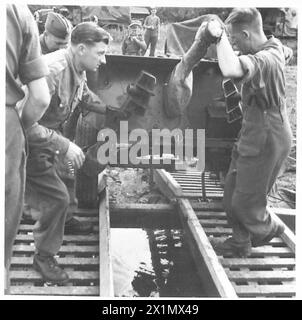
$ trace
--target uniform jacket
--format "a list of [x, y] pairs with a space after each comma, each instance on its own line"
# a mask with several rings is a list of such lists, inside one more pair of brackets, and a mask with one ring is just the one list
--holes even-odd
[[[145, 50], [144, 45], [144, 40], [142, 36], [143, 35], [138, 35], [137, 38], [140, 43], [132, 39], [130, 38], [132, 37], [126, 37], [123, 42], [122, 45], [122, 51], [123, 55], [135, 55], [142, 56]], [[141, 45], [139, 44], [142, 43]]]
[[158, 37], [160, 25], [160, 18], [156, 15], [154, 16], [150, 15], [146, 17], [144, 24], [145, 28], [147, 26], [151, 26], [155, 29], [150, 29], [146, 28], [146, 33], [150, 33], [150, 36], [154, 37]]
[[50, 104], [42, 118], [27, 131], [30, 149], [46, 149], [56, 153], [64, 155], [67, 151], [69, 146], [69, 140], [62, 135], [62, 127], [84, 95], [87, 99], [88, 104], [97, 104], [99, 108], [104, 108], [105, 113], [105, 106], [101, 101], [94, 93], [90, 91], [87, 85], [86, 76], [85, 72], [80, 73], [75, 69], [71, 49], [67, 48], [50, 53], [44, 56], [49, 68], [50, 72], [46, 79], [47, 81], [51, 97]]
[[242, 96], [243, 120], [238, 142], [238, 151], [241, 156], [257, 156], [267, 145], [271, 139], [278, 139], [283, 142], [284, 136], [291, 134], [286, 110], [285, 91], [285, 78], [284, 74], [285, 62], [285, 57], [282, 44], [278, 39], [271, 37], [256, 54], [243, 55], [239, 57], [242, 66], [246, 76], [241, 80], [242, 84]]
[[16, 103], [24, 97], [24, 92], [21, 88], [22, 84], [27, 84], [32, 81], [43, 77], [48, 73], [48, 69], [40, 53], [40, 47], [38, 39], [38, 33], [36, 25], [27, 6], [25, 5], [7, 5], [7, 28], [6, 49], [6, 105], [9, 106], [15, 107]]

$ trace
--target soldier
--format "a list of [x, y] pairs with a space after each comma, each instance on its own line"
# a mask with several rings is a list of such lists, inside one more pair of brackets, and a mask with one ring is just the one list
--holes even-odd
[[236, 45], [242, 53], [239, 57], [235, 54], [222, 25], [216, 21], [209, 22], [207, 29], [210, 35], [214, 37], [216, 43], [219, 66], [224, 76], [238, 80], [242, 83], [242, 95], [243, 121], [238, 141], [235, 145], [232, 154], [232, 161], [226, 178], [224, 196], [224, 203], [226, 212], [234, 234], [223, 242], [213, 243], [218, 254], [232, 254], [238, 256], [248, 256], [251, 251], [251, 246], [260, 246], [267, 243], [276, 236], [280, 236], [284, 230], [284, 226], [275, 222], [266, 210], [267, 196], [278, 175], [281, 167], [290, 152], [292, 135], [286, 109], [284, 69], [288, 52], [282, 45], [280, 41], [273, 37], [267, 38], [263, 31], [261, 15], [257, 9], [251, 8], [236, 8], [230, 14], [226, 21], [232, 44]]
[[142, 25], [140, 21], [134, 21], [129, 25], [128, 29], [128, 33], [127, 37], [123, 40], [122, 47], [122, 51], [123, 55], [133, 55], [142, 56], [146, 50], [147, 47], [142, 34]]
[[[60, 49], [65, 48], [70, 40], [70, 36], [72, 28], [71, 23], [64, 16], [60, 14], [60, 10], [54, 7], [52, 12], [48, 13], [45, 25], [45, 29], [44, 33], [40, 35], [40, 42], [43, 55], [56, 51]], [[66, 219], [67, 226], [66, 231], [68, 234], [69, 230], [69, 224], [73, 221], [72, 217], [72, 213], [73, 209], [77, 206], [77, 200], [74, 193], [74, 178], [69, 175], [68, 166], [62, 164], [58, 166], [57, 170], [60, 177], [64, 182], [68, 188], [69, 193], [70, 205], [68, 211], [68, 215]], [[25, 202], [24, 209], [23, 219], [28, 220], [37, 220], [39, 214], [36, 210], [32, 208]], [[83, 224], [79, 230], [72, 228], [74, 229], [69, 231], [75, 233], [84, 232], [86, 233], [92, 230], [92, 225], [86, 224], [85, 229]]]
[[[10, 266], [10, 260], [13, 243], [17, 232], [22, 211], [23, 203], [25, 180], [25, 143], [24, 130], [31, 126], [35, 121], [39, 120], [48, 105], [50, 98], [46, 81], [44, 77], [49, 71], [41, 56], [38, 30], [34, 20], [27, 6], [7, 5], [7, 26], [6, 49], [6, 148], [5, 171], [5, 266], [8, 274]], [[20, 120], [16, 107], [16, 103], [24, 97], [24, 92], [21, 88], [21, 84], [26, 85], [28, 93], [27, 99], [24, 103], [22, 117]], [[7, 281], [6, 286], [10, 285]]]
[[85, 70], [95, 71], [101, 63], [106, 63], [105, 54], [107, 50], [110, 36], [105, 30], [90, 22], [85, 22], [77, 25], [71, 33], [71, 42], [67, 49], [62, 49], [44, 56], [51, 72], [47, 78], [51, 99], [50, 105], [41, 120], [30, 128], [28, 132], [29, 148], [29, 156], [27, 168], [26, 195], [26, 202], [33, 208], [40, 211], [41, 215], [34, 228], [34, 237], [36, 248], [36, 253], [34, 257], [34, 268], [41, 273], [44, 279], [53, 283], [64, 283], [69, 280], [67, 273], [59, 267], [54, 257], [58, 252], [63, 240], [64, 228], [66, 233], [82, 233], [91, 231], [91, 225], [82, 223], [72, 217], [64, 227], [69, 205], [69, 194], [66, 186], [58, 174], [57, 170], [56, 159], [60, 162], [71, 163], [75, 169], [81, 168], [85, 157], [81, 149], [67, 138], [62, 135], [62, 128], [77, 104], [85, 98], [86, 103], [93, 105], [105, 114], [106, 106], [87, 88]]
[[68, 19], [59, 13], [49, 12], [46, 21], [45, 26], [45, 30], [40, 36], [40, 41], [42, 53], [45, 54], [55, 51], [59, 49], [67, 47], [67, 45], [70, 39], [70, 35], [72, 28], [72, 26]]
[[145, 39], [146, 47], [146, 51], [148, 48], [150, 44], [150, 52], [149, 56], [154, 56], [157, 43], [160, 37], [160, 19], [156, 14], [157, 11], [155, 7], [151, 7], [151, 14], [145, 18], [144, 27], [146, 29], [144, 37]]

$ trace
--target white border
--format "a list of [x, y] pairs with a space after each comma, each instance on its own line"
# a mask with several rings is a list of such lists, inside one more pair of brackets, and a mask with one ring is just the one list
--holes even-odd
[[[0, 2], [1, 15], [0, 28], [0, 53], [1, 69], [0, 73], [1, 89], [0, 99], [3, 112], [0, 113], [0, 143], [2, 156], [0, 158], [0, 207], [1, 219], [0, 254], [0, 261], [4, 262], [4, 176], [5, 168], [4, 164], [5, 140], [5, 114], [4, 110], [5, 100], [5, 54], [6, 32], [6, 16], [5, 3]], [[146, 6], [146, 0], [133, 0], [129, 1], [113, 0], [94, 1], [90, 0], [85, 1], [81, 0], [76, 1], [72, 0], [56, 1], [50, 0], [46, 1], [38, 0], [17, 0], [13, 1], [6, 1], [6, 3], [40, 4], [61, 5], [71, 5], [75, 4], [80, 5], [111, 6], [115, 5], [126, 6]], [[302, 195], [301, 176], [301, 165], [302, 158], [300, 150], [301, 146], [301, 123], [302, 117], [301, 102], [301, 80], [300, 55], [302, 52], [301, 41], [298, 41], [298, 61], [297, 70], [298, 74], [297, 99], [297, 168], [296, 182], [297, 184], [296, 191], [296, 195]], [[296, 210], [297, 214], [296, 219], [296, 236], [297, 246], [296, 255], [297, 299], [302, 299], [302, 259], [301, 244], [302, 216], [301, 199], [297, 196]], [[4, 296], [3, 292], [4, 290], [4, 271], [3, 262], [0, 265], [0, 298], [6, 300], [51, 300], [55, 299], [66, 300], [99, 300], [99, 297], [67, 297], [21, 296], [16, 297], [10, 296]], [[270, 1], [265, 0], [259, 1], [249, 1], [249, 6], [260, 7], [292, 7], [298, 9], [298, 17], [299, 23], [298, 34], [302, 30], [301, 25], [302, 21], [301, 16], [302, 15], [301, 4], [296, 1], [291, 0], [283, 1], [278, 0]], [[211, 0], [209, 6], [199, 0], [191, 0], [184, 5], [187, 7], [240, 7], [244, 6], [242, 0], [223, 1]], [[183, 7], [184, 0], [153, 0], [148, 2], [148, 6], [169, 7]], [[138, 300], [146, 300], [143, 298], [134, 298]], [[123, 300], [128, 300], [128, 297]]]

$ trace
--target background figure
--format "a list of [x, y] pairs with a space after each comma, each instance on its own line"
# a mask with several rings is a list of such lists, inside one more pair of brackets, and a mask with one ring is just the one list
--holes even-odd
[[89, 20], [97, 25], [98, 25], [98, 17], [95, 15], [91, 15], [93, 16], [90, 16]]
[[[48, 74], [48, 69], [41, 56], [38, 30], [34, 19], [27, 6], [7, 5], [7, 27], [6, 50], [6, 135], [5, 182], [5, 264], [7, 275], [9, 271], [13, 243], [18, 229], [23, 207], [23, 203], [25, 182], [25, 166], [26, 156], [24, 130], [32, 125], [35, 121], [39, 120], [48, 104], [50, 99], [46, 81], [43, 77]], [[24, 97], [24, 92], [21, 88], [22, 84], [28, 87], [27, 100], [25, 100], [21, 120], [16, 109], [16, 103]], [[9, 282], [7, 279], [6, 289], [8, 292]]]
[[143, 38], [143, 32], [142, 25], [140, 21], [134, 21], [129, 25], [128, 30], [128, 34], [124, 40], [123, 39], [122, 47], [122, 51], [123, 55], [133, 55], [142, 56], [145, 52], [147, 48], [146, 44]]
[[59, 13], [49, 12], [46, 20], [45, 27], [45, 31], [40, 36], [40, 43], [43, 55], [57, 50], [66, 47], [70, 39], [70, 35], [72, 28], [72, 26], [68, 19], [63, 16]]
[[155, 51], [158, 39], [160, 38], [160, 19], [156, 14], [157, 11], [156, 8], [151, 8], [151, 15], [147, 16], [144, 23], [145, 33], [145, 37], [144, 35], [146, 46], [146, 52], [150, 44], [150, 52], [149, 56], [153, 56], [155, 55]]

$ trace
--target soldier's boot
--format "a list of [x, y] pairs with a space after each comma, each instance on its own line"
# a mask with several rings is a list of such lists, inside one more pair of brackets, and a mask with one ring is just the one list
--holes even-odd
[[221, 239], [212, 239], [210, 242], [217, 255], [227, 256], [242, 257], [248, 257], [251, 253], [251, 245], [250, 241], [240, 243], [236, 241], [233, 237], [230, 237], [225, 240]]
[[89, 222], [80, 221], [77, 219], [73, 217], [72, 218], [65, 222], [65, 226], [64, 233], [66, 235], [83, 235], [88, 234], [93, 232], [93, 224]]
[[44, 256], [39, 254], [35, 254], [34, 256], [33, 263], [33, 268], [40, 273], [45, 281], [54, 284], [65, 284], [69, 279], [68, 275], [58, 264], [56, 260], [53, 255]]

